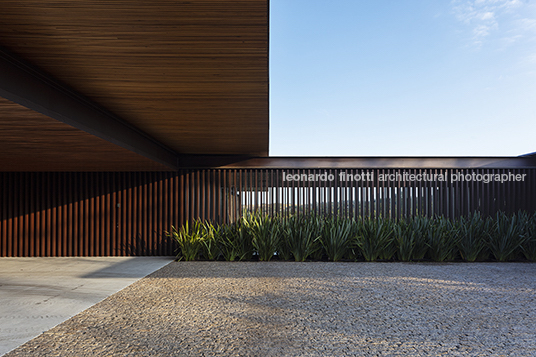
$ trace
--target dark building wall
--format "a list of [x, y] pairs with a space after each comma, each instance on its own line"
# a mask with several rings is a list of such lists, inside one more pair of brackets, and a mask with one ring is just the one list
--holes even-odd
[[[179, 226], [188, 220], [198, 218], [221, 222], [235, 221], [245, 210], [274, 214], [305, 214], [311, 212], [357, 218], [370, 215], [397, 218], [409, 215], [442, 215], [454, 217], [479, 211], [486, 215], [493, 215], [498, 211], [514, 212], [519, 210], [536, 211], [536, 169], [342, 169], [220, 169], [184, 170], [177, 172], [48, 172], [0, 172], [0, 256], [113, 256], [136, 255], [173, 255], [176, 247], [164, 234], [172, 225]], [[509, 175], [525, 175], [523, 181], [489, 182], [452, 180], [452, 174]], [[381, 175], [447, 174], [447, 181], [380, 180]], [[352, 176], [370, 174], [368, 179], [357, 181], [341, 180], [341, 173]], [[299, 176], [300, 180], [285, 180], [283, 175]], [[304, 174], [317, 180], [303, 180]], [[334, 180], [321, 180], [331, 174]]]
[[162, 239], [162, 230], [167, 229], [177, 214], [176, 209], [178, 197], [169, 194], [179, 190], [173, 187], [177, 178], [176, 174], [163, 172], [147, 173], [50, 173], [0, 173], [2, 210], [0, 254], [4, 256], [110, 256], [133, 255], [168, 255], [172, 253], [171, 244]]

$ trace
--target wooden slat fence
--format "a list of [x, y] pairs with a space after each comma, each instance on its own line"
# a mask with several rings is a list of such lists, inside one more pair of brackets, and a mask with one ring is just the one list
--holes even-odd
[[[536, 169], [374, 169], [225, 169], [182, 170], [178, 172], [0, 172], [0, 256], [114, 256], [137, 255], [174, 255], [175, 245], [162, 234], [173, 225], [177, 226], [196, 218], [218, 222], [233, 222], [246, 211], [286, 215], [316, 213], [348, 217], [377, 216], [394, 218], [415, 215], [456, 217], [478, 211], [485, 215], [494, 215], [497, 211], [514, 212], [521, 210], [532, 212], [536, 211]], [[443, 181], [437, 179], [440, 174], [447, 178]]]

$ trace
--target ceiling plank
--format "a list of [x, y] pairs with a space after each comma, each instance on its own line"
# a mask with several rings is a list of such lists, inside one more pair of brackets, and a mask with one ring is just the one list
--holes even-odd
[[170, 171], [169, 167], [127, 150], [95, 136], [6, 99], [0, 97], [0, 171], [71, 171]]
[[24, 61], [4, 48], [0, 48], [0, 96], [14, 102], [91, 134], [173, 169], [178, 169], [178, 155], [173, 151], [144, 133], [88, 99], [63, 85], [45, 73]]
[[2, 0], [0, 15], [0, 44], [86, 97], [180, 154], [267, 156], [269, 151], [269, 78], [268, 74], [269, 2], [265, 0], [193, 0], [185, 1], [153, 0], [149, 1], [129, 0], [104, 1], [100, 0], [67, 1], [59, 0]]

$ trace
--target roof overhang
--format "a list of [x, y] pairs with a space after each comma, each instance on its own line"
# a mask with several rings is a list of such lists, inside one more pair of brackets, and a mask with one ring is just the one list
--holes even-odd
[[526, 157], [522, 156], [514, 157], [425, 157], [371, 157], [258, 157], [254, 158], [235, 156], [203, 156], [196, 155], [181, 157], [182, 167], [195, 168], [242, 169], [369, 169], [377, 168], [382, 169], [469, 169], [474, 168], [493, 169], [536, 168], [536, 157]]
[[[84, 170], [84, 161], [89, 163], [92, 149], [99, 153], [103, 171], [110, 165], [118, 170], [141, 166], [149, 170], [179, 168], [181, 155], [220, 155], [267, 156], [268, 149], [268, 0], [230, 1], [198, 0], [180, 2], [155, 0], [150, 2], [54, 1], [22, 1], [2, 3], [0, 17], [0, 44], [5, 49], [0, 66], [0, 96], [10, 101], [2, 101], [2, 107], [11, 109], [0, 112], [0, 125], [7, 128], [16, 119], [14, 103], [28, 108], [35, 113], [32, 119], [30, 111], [18, 116], [19, 136], [8, 130], [0, 131], [0, 142], [10, 142], [11, 151], [19, 154], [9, 157], [5, 151], [0, 160], [2, 170], [12, 170], [5, 166], [15, 159], [28, 170], [43, 171], [44, 167], [31, 152], [50, 150], [42, 141], [53, 143], [65, 141], [65, 130], [70, 127], [70, 140], [84, 142], [85, 150], [70, 152], [79, 159], [74, 166], [58, 157], [57, 170]], [[33, 134], [40, 132], [44, 140], [29, 141], [23, 130], [26, 125]], [[52, 129], [50, 119], [61, 122], [68, 127]], [[137, 156], [149, 159], [147, 166], [144, 160], [135, 162]], [[87, 133], [100, 139], [91, 141]], [[55, 148], [49, 152], [51, 158], [57, 152]], [[94, 162], [86, 168], [94, 170], [96, 166]], [[101, 138], [113, 146], [102, 145]], [[115, 165], [123, 159], [129, 164]]]

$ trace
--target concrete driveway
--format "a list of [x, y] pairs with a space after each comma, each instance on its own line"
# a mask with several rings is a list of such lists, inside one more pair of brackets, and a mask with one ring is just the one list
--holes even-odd
[[44, 258], [0, 258], [0, 356], [88, 308], [145, 276], [159, 269], [172, 261], [171, 257], [48, 257]]

